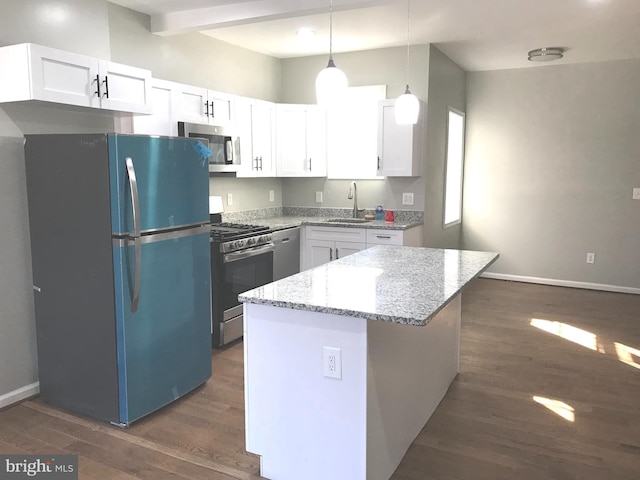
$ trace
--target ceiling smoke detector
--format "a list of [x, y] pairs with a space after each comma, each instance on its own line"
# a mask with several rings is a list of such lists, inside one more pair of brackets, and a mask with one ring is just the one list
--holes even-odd
[[528, 60], [536, 62], [547, 62], [557, 60], [563, 58], [563, 54], [565, 49], [561, 47], [546, 47], [533, 50], [528, 52]]

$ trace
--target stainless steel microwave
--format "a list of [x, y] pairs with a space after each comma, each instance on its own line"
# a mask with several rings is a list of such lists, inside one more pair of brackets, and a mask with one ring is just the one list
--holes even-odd
[[182, 122], [178, 122], [178, 136], [184, 137], [197, 138], [203, 141], [212, 153], [209, 159], [209, 172], [237, 172], [240, 167], [240, 142], [238, 137], [234, 136], [228, 127]]

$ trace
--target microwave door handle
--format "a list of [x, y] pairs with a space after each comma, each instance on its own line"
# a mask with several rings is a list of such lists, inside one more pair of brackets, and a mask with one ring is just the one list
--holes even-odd
[[140, 218], [139, 199], [136, 176], [135, 169], [131, 157], [126, 157], [125, 160], [129, 183], [131, 196], [134, 230], [132, 236], [134, 239], [134, 288], [131, 301], [131, 312], [135, 313], [138, 307], [141, 285], [141, 235]]
[[228, 162], [229, 163], [233, 163], [234, 158], [233, 151], [233, 141], [230, 139], [226, 141], [227, 158]]

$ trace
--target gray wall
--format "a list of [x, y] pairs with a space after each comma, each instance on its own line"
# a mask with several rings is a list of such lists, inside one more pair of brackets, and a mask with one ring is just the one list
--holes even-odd
[[[37, 362], [35, 340], [35, 327], [33, 311], [32, 278], [28, 225], [25, 221], [27, 214], [24, 156], [22, 137], [0, 137], [0, 367], [0, 398], [4, 394], [33, 383], [37, 381]], [[0, 407], [6, 402], [0, 402]]]
[[108, 12], [111, 46], [111, 59], [116, 62], [132, 65], [151, 70], [156, 78], [205, 87], [214, 90], [275, 102], [279, 100], [281, 79], [280, 70], [280, 60], [223, 42], [199, 33], [194, 33], [172, 36], [159, 36], [150, 34], [150, 17], [113, 4], [108, 4]]
[[0, 45], [7, 45], [28, 42], [36, 43], [109, 60], [110, 56], [109, 35], [107, 11], [107, 2], [103, 0], [58, 0], [54, 1], [31, 0], [1, 0], [0, 5]]
[[[640, 288], [640, 201], [632, 200], [632, 188], [640, 185], [640, 59], [601, 63], [551, 66], [536, 68], [472, 73], [468, 74], [467, 107], [467, 146], [465, 172], [463, 245], [467, 248], [498, 251], [502, 256], [490, 270], [495, 273]], [[586, 264], [586, 252], [596, 252], [596, 264]]]
[[429, 70], [427, 117], [427, 138], [425, 171], [423, 175], [423, 188], [425, 193], [423, 238], [424, 246], [444, 248], [459, 248], [461, 241], [461, 225], [455, 225], [444, 229], [443, 224], [447, 131], [448, 108], [451, 107], [464, 112], [466, 108], [466, 73], [434, 46], [431, 46]]
[[[390, 48], [333, 55], [336, 65], [342, 69], [348, 77], [350, 86], [379, 85], [383, 84], [387, 86], [387, 98], [395, 98], [403, 93], [407, 81], [406, 56], [406, 48]], [[358, 202], [360, 208], [373, 208], [380, 203], [386, 209], [401, 210], [423, 210], [425, 197], [423, 183], [418, 176], [410, 178], [386, 178], [382, 180], [366, 180], [358, 181]], [[284, 206], [352, 207], [352, 200], [346, 199], [350, 180], [329, 180], [325, 178], [299, 179], [283, 179], [283, 202]], [[314, 56], [282, 60], [282, 76], [281, 103], [315, 104], [315, 79], [319, 71], [326, 66], [328, 55]], [[429, 77], [429, 46], [425, 45], [411, 46], [411, 58], [409, 78], [412, 93], [426, 101], [427, 97]], [[414, 206], [402, 206], [402, 192], [414, 192]], [[322, 191], [324, 199], [323, 204], [315, 203], [315, 191]]]

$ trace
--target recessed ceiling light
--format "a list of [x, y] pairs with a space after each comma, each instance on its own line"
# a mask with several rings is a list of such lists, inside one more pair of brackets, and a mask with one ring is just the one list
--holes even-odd
[[302, 39], [309, 39], [315, 36], [315, 32], [313, 29], [306, 27], [302, 27], [296, 31], [296, 34]]
[[528, 52], [528, 60], [538, 62], [546, 62], [556, 60], [562, 58], [564, 53], [565, 49], [561, 47], [546, 47], [533, 50]]

